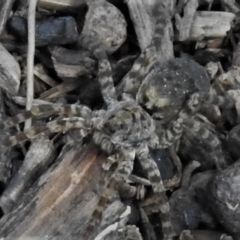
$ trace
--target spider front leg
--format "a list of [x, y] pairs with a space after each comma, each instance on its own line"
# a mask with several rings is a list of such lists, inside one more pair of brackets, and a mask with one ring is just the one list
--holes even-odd
[[30, 140], [34, 138], [38, 135], [42, 133], [48, 134], [53, 133], [63, 132], [64, 133], [70, 130], [71, 129], [81, 129], [80, 133], [81, 133], [82, 137], [86, 136], [89, 132], [91, 129], [90, 127], [83, 118], [79, 117], [69, 117], [71, 118], [60, 119], [47, 123], [46, 126], [32, 127], [28, 129], [24, 132], [20, 132], [13, 136], [8, 137], [1, 143], [3, 146], [10, 147], [24, 142], [28, 140]]
[[160, 171], [158, 169], [157, 165], [154, 160], [150, 157], [148, 147], [145, 145], [141, 145], [136, 152], [136, 155], [142, 167], [144, 172], [146, 173], [151, 184], [156, 197], [156, 199], [155, 203], [157, 203], [159, 207], [160, 213], [161, 211], [162, 229], [164, 237], [165, 240], [171, 240], [174, 234], [173, 233], [172, 227], [170, 219], [170, 208], [166, 194], [166, 191], [164, 187], [163, 182]]
[[155, 61], [155, 47], [151, 45], [145, 49], [134, 63], [131, 69], [125, 76], [120, 84], [117, 89], [119, 94], [125, 93], [130, 94], [134, 99], [136, 95], [140, 86], [145, 78], [149, 72]]
[[47, 115], [51, 115], [56, 114], [62, 116], [69, 116], [67, 117], [76, 116], [81, 117], [87, 120], [92, 118], [92, 110], [86, 106], [82, 105], [69, 104], [65, 105], [55, 104], [44, 104], [37, 106], [33, 106], [31, 110], [21, 113], [9, 119], [2, 123], [0, 123], [0, 129], [2, 130], [7, 129], [20, 123], [30, 118], [43, 117]]
[[165, 30], [168, 26], [169, 16], [167, 4], [169, 3], [166, 0], [162, 1], [156, 0], [154, 5], [152, 7], [152, 15], [155, 20], [155, 28], [151, 44], [142, 52], [138, 58], [134, 63], [131, 69], [124, 78], [118, 88], [118, 93], [127, 93], [131, 95], [135, 98], [139, 88], [145, 78], [157, 60], [157, 50], [162, 47], [162, 41], [164, 34]]
[[107, 106], [110, 107], [113, 103], [117, 101], [117, 98], [115, 88], [113, 83], [111, 66], [108, 59], [107, 55], [105, 51], [101, 49], [96, 49], [95, 51], [94, 49], [94, 54], [97, 58], [99, 60], [98, 73], [98, 77], [101, 88], [102, 95]]
[[118, 165], [116, 169], [112, 175], [111, 175], [110, 179], [106, 180], [107, 184], [106, 183], [105, 189], [101, 197], [100, 198], [96, 207], [92, 214], [92, 216], [87, 228], [84, 233], [83, 238], [85, 240], [89, 239], [90, 234], [92, 233], [94, 229], [101, 220], [102, 216], [103, 213], [110, 201], [111, 201], [114, 194], [114, 190], [116, 190], [120, 184], [126, 180], [129, 176], [131, 173], [133, 169], [133, 165], [135, 157], [135, 150], [132, 148], [123, 148], [125, 149], [120, 149], [117, 153], [109, 157], [110, 159], [109, 164], [105, 162], [105, 166], [109, 166], [106, 168], [108, 169], [112, 163], [118, 163]]

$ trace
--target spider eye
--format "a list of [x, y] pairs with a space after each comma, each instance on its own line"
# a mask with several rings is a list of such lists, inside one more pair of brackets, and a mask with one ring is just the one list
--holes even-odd
[[154, 114], [153, 118], [156, 120], [162, 120], [163, 118], [157, 115], [155, 116]]

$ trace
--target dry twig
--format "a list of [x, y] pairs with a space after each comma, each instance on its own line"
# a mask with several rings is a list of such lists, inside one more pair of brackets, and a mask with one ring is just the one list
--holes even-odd
[[[33, 100], [34, 96], [34, 79], [33, 70], [34, 64], [35, 44], [35, 16], [37, 1], [39, 0], [29, 0], [28, 19], [28, 46], [27, 65], [27, 95], [26, 110], [30, 110], [32, 107]], [[26, 121], [25, 125], [25, 129], [29, 128], [31, 125], [31, 119], [30, 119]]]

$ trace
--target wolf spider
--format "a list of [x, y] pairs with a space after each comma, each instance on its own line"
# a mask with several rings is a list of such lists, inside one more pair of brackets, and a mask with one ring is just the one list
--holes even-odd
[[[111, 197], [111, 189], [127, 179], [132, 171], [135, 157], [136, 157], [151, 183], [151, 185], [161, 212], [163, 234], [165, 239], [172, 239], [172, 231], [171, 224], [169, 220], [169, 206], [162, 180], [161, 175], [155, 162], [149, 155], [149, 147], [154, 148], [161, 147], [158, 137], [155, 132], [155, 125], [151, 116], [133, 99], [127, 98], [118, 102], [112, 78], [111, 67], [105, 51], [94, 46], [90, 46], [91, 50], [99, 61], [98, 72], [98, 76], [102, 94], [107, 106], [107, 110], [93, 111], [86, 106], [76, 105], [42, 105], [32, 108], [31, 110], [18, 115], [1, 124], [1, 129], [5, 129], [15, 125], [29, 118], [40, 116], [45, 113], [53, 113], [67, 116], [67, 118], [61, 118], [57, 120], [49, 122], [43, 127], [34, 127], [26, 130], [6, 139], [2, 144], [8, 146], [15, 145], [33, 137], [42, 132], [65, 132], [71, 129], [80, 129], [83, 136], [89, 133], [93, 133], [92, 139], [95, 144], [108, 154], [108, 162], [103, 166], [107, 169], [115, 162], [119, 163], [117, 169], [111, 178], [112, 178], [102, 196], [96, 209], [93, 213], [93, 217], [85, 233], [83, 239], [88, 239], [91, 231], [96, 224], [100, 219], [102, 212]], [[162, 10], [162, 3], [158, 8]]]
[[86, 37], [83, 41], [88, 48], [98, 60], [98, 77], [103, 98], [107, 107], [98, 111], [93, 111], [86, 106], [80, 105], [40, 105], [14, 117], [0, 125], [0, 129], [5, 129], [24, 121], [28, 118], [38, 117], [46, 113], [52, 113], [67, 117], [48, 122], [45, 127], [34, 127], [6, 139], [2, 144], [8, 146], [14, 145], [33, 138], [38, 134], [44, 132], [66, 132], [72, 129], [81, 129], [82, 136], [92, 133], [93, 142], [101, 148], [109, 157], [103, 167], [108, 170], [113, 163], [118, 163], [117, 168], [108, 183], [106, 189], [100, 199], [85, 233], [83, 239], [88, 239], [92, 230], [100, 220], [103, 210], [110, 200], [112, 189], [117, 187], [128, 178], [132, 171], [135, 158], [136, 158], [150, 181], [154, 194], [154, 199], [161, 213], [163, 235], [165, 240], [170, 240], [174, 234], [169, 217], [169, 205], [160, 172], [155, 162], [149, 155], [149, 148], [167, 148], [172, 145], [181, 137], [184, 128], [188, 128], [217, 146], [219, 143], [214, 135], [206, 129], [201, 128], [201, 124], [195, 121], [193, 116], [200, 108], [209, 93], [210, 81], [204, 69], [192, 60], [182, 59], [173, 59], [163, 63], [158, 63], [155, 52], [162, 43], [161, 38], [167, 25], [168, 19], [166, 1], [157, 1], [152, 14], [156, 20], [156, 25], [152, 43], [141, 54], [123, 81], [122, 90], [124, 94], [118, 97], [113, 83], [111, 68], [106, 52], [99, 45], [97, 40]]

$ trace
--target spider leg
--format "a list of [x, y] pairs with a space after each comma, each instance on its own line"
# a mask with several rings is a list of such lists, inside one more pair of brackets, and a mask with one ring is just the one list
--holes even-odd
[[219, 127], [223, 126], [223, 125], [226, 120], [230, 122], [231, 124], [235, 124], [239, 122], [240, 120], [240, 100], [239, 102], [240, 96], [240, 90], [230, 90], [226, 91], [224, 95], [217, 95], [217, 92], [213, 89], [211, 89], [209, 96], [206, 107], [207, 106], [208, 108], [209, 103], [215, 105], [222, 110], [221, 113], [220, 117], [218, 120], [218, 125]]
[[126, 234], [126, 238], [125, 236], [124, 240], [143, 240], [143, 239], [138, 227], [134, 225], [127, 225], [126, 228], [125, 232]]
[[46, 133], [50, 130], [47, 127], [43, 126], [41, 127], [32, 127], [28, 129], [24, 132], [20, 132], [14, 135], [15, 136], [6, 137], [1, 143], [2, 146], [11, 147], [24, 142], [33, 138], [42, 133]]
[[142, 52], [138, 58], [134, 63], [131, 69], [123, 79], [121, 84], [119, 85], [118, 92], [123, 93], [121, 92], [127, 93], [131, 95], [136, 96], [138, 90], [143, 81], [155, 62], [156, 56], [156, 49], [160, 48], [162, 44], [163, 35], [168, 22], [169, 15], [167, 12], [167, 1], [162, 1], [156, 0], [154, 6], [151, 8], [153, 9], [152, 14], [154, 19], [156, 19], [154, 35], [153, 36], [152, 43]]
[[47, 114], [54, 114], [72, 116], [77, 116], [82, 117], [85, 119], [91, 119], [92, 111], [87, 107], [83, 105], [67, 104], [69, 105], [51, 104], [44, 104], [37, 106], [33, 106], [31, 110], [21, 113], [9, 119], [2, 123], [0, 123], [0, 128], [1, 130], [9, 128], [18, 124], [25, 121], [26, 119], [44, 116]]
[[231, 99], [232, 99], [232, 101], [237, 112], [238, 118], [239, 120], [240, 116], [240, 90], [238, 89], [236, 90], [228, 90], [227, 93], [227, 97]]
[[154, 160], [150, 157], [148, 147], [145, 145], [141, 145], [138, 149], [136, 153], [136, 155], [144, 171], [147, 175], [149, 180], [150, 181], [154, 192], [157, 198], [156, 200], [159, 205], [160, 211], [161, 211], [162, 229], [164, 237], [165, 240], [168, 239], [168, 240], [172, 239], [173, 233], [169, 212], [170, 212], [170, 208], [166, 194], [166, 191], [164, 187], [163, 182], [160, 171], [158, 169], [157, 165]]
[[162, 131], [159, 135], [159, 144], [161, 148], [167, 148], [171, 146], [177, 140], [182, 136], [184, 120], [189, 118], [189, 114], [193, 114], [199, 110], [201, 105], [201, 101], [199, 93], [195, 93], [191, 95], [186, 104], [186, 109], [184, 109], [179, 113], [179, 117], [175, 120], [173, 120], [168, 124], [167, 128]]
[[171, 146], [182, 136], [183, 128], [183, 119], [181, 116], [175, 120], [171, 121], [167, 128], [162, 131], [162, 132], [158, 134], [159, 140], [159, 147], [162, 148], [167, 148]]
[[[205, 127], [201, 126], [201, 124], [199, 121], [195, 121], [194, 118], [190, 118], [186, 115], [184, 116], [185, 112], [183, 110], [181, 113], [183, 116], [184, 120], [184, 124], [190, 128], [194, 133], [195, 134], [199, 136], [203, 139], [210, 144], [210, 145], [214, 150], [211, 154], [215, 160], [216, 167], [219, 169], [225, 168], [226, 164], [225, 160], [223, 156], [221, 144], [220, 140], [216, 136], [213, 132]], [[232, 93], [229, 91], [228, 95], [232, 94], [232, 96], [226, 96], [225, 98], [217, 96], [213, 92], [209, 93], [212, 94], [211, 99], [212, 97], [212, 102], [216, 104], [217, 103], [222, 106], [229, 107], [232, 105], [233, 101], [231, 97], [236, 99], [237, 101], [238, 99], [239, 93], [234, 91]], [[187, 110], [189, 114], [193, 114], [197, 112], [200, 108], [201, 104], [199, 95], [200, 94], [196, 93], [191, 96], [187, 103]]]
[[108, 59], [107, 55], [105, 51], [101, 49], [97, 49], [94, 51], [94, 55], [98, 58], [99, 61], [98, 66], [98, 77], [101, 88], [102, 95], [104, 100], [108, 107], [109, 107], [114, 103], [117, 101], [117, 97], [113, 81], [112, 74], [111, 66]]
[[219, 169], [221, 169], [225, 168], [227, 164], [226, 163], [225, 159], [224, 159], [221, 145], [221, 141], [218, 138], [212, 131], [201, 125], [201, 122], [192, 120], [193, 119], [187, 119], [189, 120], [185, 120], [184, 122], [188, 129], [192, 129], [190, 130], [194, 132], [194, 134], [201, 136], [202, 139], [205, 139], [214, 150], [211, 154], [212, 154], [215, 160], [216, 167]]
[[104, 191], [98, 202], [98, 203], [93, 213], [89, 224], [83, 236], [83, 239], [86, 240], [88, 239], [93, 230], [101, 220], [103, 212], [106, 208], [110, 201], [112, 200], [114, 189], [117, 189], [119, 184], [126, 180], [131, 173], [133, 169], [133, 165], [135, 157], [135, 150], [130, 148], [125, 148], [127, 149], [122, 149], [119, 154], [115, 154], [110, 157], [112, 158], [116, 157], [117, 159], [113, 161], [114, 160], [110, 159], [111, 162], [118, 162], [118, 164], [117, 168], [108, 181], [107, 179], [107, 183]]
[[103, 133], [105, 132], [99, 131], [94, 131], [93, 136], [93, 142], [98, 146], [106, 153], [109, 155], [111, 155], [115, 149], [115, 147], [111, 140], [111, 139], [108, 134]]
[[226, 92], [223, 96], [218, 94], [215, 90], [216, 89], [211, 88], [209, 93], [209, 97], [207, 101], [207, 103], [210, 103], [218, 106], [224, 109], [228, 109], [234, 107], [234, 103], [236, 98], [240, 95], [239, 90], [230, 90]]
[[129, 107], [134, 108], [132, 107], [135, 103], [136, 104], [133, 100], [125, 100], [127, 101], [115, 102], [113, 106], [107, 111], [101, 112], [101, 111], [97, 114], [96, 118], [92, 120], [93, 124], [96, 129], [102, 129], [103, 126], [109, 119], [110, 118], [114, 116], [122, 110], [127, 108]]
[[64, 133], [71, 129], [81, 128], [80, 129], [84, 130], [81, 132], [82, 136], [86, 136], [86, 135], [90, 129], [86, 124], [85, 120], [83, 118], [77, 117], [69, 117], [71, 118], [60, 119], [47, 123], [46, 126], [32, 127], [28, 129], [24, 132], [20, 132], [13, 136], [8, 137], [0, 143], [4, 146], [10, 147], [34, 138], [38, 135], [42, 133], [46, 133], [47, 134], [52, 133], [63, 132]]
[[156, 20], [155, 25], [155, 31], [153, 37], [153, 43], [156, 49], [160, 49], [162, 45], [162, 40], [164, 35], [164, 31], [168, 23], [170, 14], [168, 11], [167, 2], [169, 1], [165, 0], [159, 1], [160, 0], [155, 0], [156, 2], [153, 8], [152, 14], [155, 20]]
[[149, 72], [154, 63], [155, 55], [155, 47], [151, 45], [145, 49], [140, 55], [134, 63], [131, 69], [124, 77], [121, 83], [118, 88], [118, 92], [121, 93], [123, 92], [132, 95], [133, 97], [137, 95], [136, 94], [139, 88], [146, 76]]
[[87, 124], [87, 123], [84, 118], [78, 117], [70, 117], [66, 118], [61, 118], [47, 123], [47, 127], [51, 133], [55, 133], [60, 132], [65, 133], [70, 130], [73, 129], [81, 129], [86, 130], [81, 133], [83, 133], [83, 137], [87, 135], [87, 133], [91, 130], [91, 126]]

